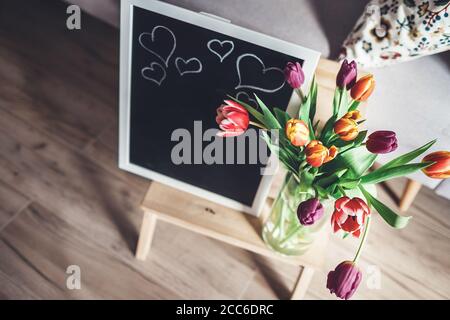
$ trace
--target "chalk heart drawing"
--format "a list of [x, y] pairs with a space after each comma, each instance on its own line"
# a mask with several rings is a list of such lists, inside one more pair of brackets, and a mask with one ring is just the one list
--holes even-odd
[[168, 28], [164, 26], [155, 26], [151, 33], [147, 32], [144, 32], [139, 35], [139, 42], [142, 47], [157, 57], [168, 67], [170, 59], [174, 53], [176, 48], [176, 38], [173, 32]]
[[141, 73], [142, 77], [157, 84], [159, 87], [161, 84], [165, 79], [167, 75], [165, 70], [163, 66], [160, 64], [156, 62], [152, 62], [149, 67], [145, 67], [141, 69]]
[[197, 58], [194, 57], [187, 60], [184, 59], [178, 56], [175, 60], [175, 65], [180, 75], [182, 76], [186, 74], [193, 73], [199, 73], [201, 72], [203, 67], [201, 61]]
[[257, 102], [255, 99], [251, 98], [249, 94], [248, 93], [244, 91], [241, 91], [236, 94], [235, 98], [238, 100], [256, 107], [257, 106]]
[[234, 44], [232, 41], [228, 40], [221, 41], [217, 39], [211, 39], [207, 44], [208, 49], [214, 54], [218, 56], [220, 60], [221, 64], [225, 58], [231, 54], [234, 49]]
[[[236, 64], [237, 71], [238, 77], [238, 84], [234, 89], [244, 89], [242, 88], [257, 90], [269, 93], [273, 93], [281, 89], [285, 85], [284, 73], [282, 69], [274, 67], [266, 67], [264, 63], [260, 58], [253, 54], [244, 54], [238, 57]], [[251, 74], [258, 78], [260, 73], [262, 76], [262, 82], [266, 81], [273, 84], [270, 88], [259, 86], [258, 85], [246, 82], [246, 76], [241, 71], [242, 65], [244, 65], [247, 64], [246, 72], [248, 73], [249, 66], [255, 70], [251, 70]]]

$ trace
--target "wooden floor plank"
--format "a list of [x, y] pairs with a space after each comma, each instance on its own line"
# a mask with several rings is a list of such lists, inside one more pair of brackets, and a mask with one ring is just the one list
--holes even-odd
[[[55, 214], [34, 203], [19, 218], [6, 228], [0, 237], [0, 243], [2, 255], [0, 262], [0, 269], [22, 287], [29, 291], [34, 295], [44, 299], [53, 298], [99, 298], [120, 299], [125, 297], [162, 299], [169, 296], [176, 297], [177, 294], [163, 287], [146, 275], [133, 268], [89, 239], [81, 232]], [[66, 285], [67, 274], [66, 270], [69, 265], [78, 265], [81, 270], [81, 290], [69, 290]], [[25, 295], [17, 298], [33, 298]]]
[[[117, 64], [118, 59], [117, 34], [110, 28], [102, 24], [92, 25], [93, 19], [83, 18], [83, 29], [74, 31], [67, 30], [65, 23], [65, 9], [63, 4], [56, 5], [55, 1], [43, 1], [37, 0], [31, 5], [22, 1], [8, 1], [2, 4], [4, 8], [0, 12], [0, 64], [2, 68], [0, 75], [0, 106], [29, 122], [53, 134], [74, 147], [82, 147], [111, 123], [117, 115], [110, 110], [116, 108], [118, 79]], [[96, 29], [97, 40], [92, 38], [91, 27]], [[17, 23], [17, 16], [27, 23]], [[37, 7], [40, 13], [36, 14]]]
[[0, 233], [4, 226], [13, 219], [16, 214], [23, 209], [29, 204], [30, 200], [24, 195], [16, 190], [10, 185], [4, 183], [0, 181]]
[[115, 121], [99, 135], [97, 139], [88, 144], [84, 147], [83, 152], [89, 159], [110, 172], [112, 174], [129, 184], [133, 185], [140, 189], [146, 189], [150, 184], [149, 180], [143, 178], [123, 170], [118, 170], [118, 130], [117, 121]]

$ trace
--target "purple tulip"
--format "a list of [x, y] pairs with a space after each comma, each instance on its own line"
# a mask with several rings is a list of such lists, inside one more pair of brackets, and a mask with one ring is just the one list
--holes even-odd
[[293, 89], [297, 89], [301, 87], [305, 80], [305, 76], [301, 66], [298, 62], [292, 63], [294, 62], [288, 62], [284, 70], [285, 79]]
[[317, 198], [311, 198], [311, 199], [301, 202], [297, 210], [297, 215], [299, 220], [301, 224], [306, 226], [314, 224], [318, 220], [323, 216], [324, 210], [323, 206]]
[[345, 88], [346, 86], [347, 90], [349, 90], [355, 85], [357, 77], [357, 65], [355, 61], [351, 61], [349, 64], [346, 58], [341, 65], [341, 66], [336, 78], [336, 85], [340, 88]]
[[370, 134], [366, 142], [366, 147], [371, 153], [378, 154], [383, 154], [391, 152], [397, 149], [398, 146], [395, 132], [391, 131], [376, 131]]
[[358, 287], [362, 279], [362, 274], [358, 267], [354, 263], [350, 261], [344, 261], [337, 266], [335, 270], [328, 273], [327, 286], [331, 293], [342, 299], [348, 300], [354, 293]]

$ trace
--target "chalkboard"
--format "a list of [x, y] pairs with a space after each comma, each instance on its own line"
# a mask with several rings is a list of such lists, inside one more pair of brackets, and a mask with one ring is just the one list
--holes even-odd
[[[268, 189], [269, 181], [262, 182], [266, 177], [260, 175], [262, 163], [248, 163], [243, 164], [205, 163], [200, 155], [211, 141], [202, 141], [203, 131], [218, 127], [215, 121], [216, 109], [229, 94], [257, 108], [253, 94], [257, 94], [268, 106], [286, 109], [293, 91], [284, 80], [283, 69], [288, 61], [298, 61], [305, 67], [307, 59], [298, 54], [293, 56], [242, 38], [243, 30], [250, 31], [240, 28], [233, 35], [229, 33], [231, 24], [166, 4], [152, 1], [143, 3], [130, 1], [129, 7], [122, 5], [122, 20], [125, 13], [130, 15], [127, 42], [128, 59], [123, 62], [121, 77], [127, 76], [126, 87], [121, 84], [121, 91], [126, 90], [126, 101], [121, 97], [121, 124], [127, 122], [121, 128], [121, 166], [125, 169], [172, 185], [233, 207], [256, 214]], [[173, 138], [174, 131], [181, 128], [189, 131], [192, 141], [191, 160], [187, 163], [174, 163], [171, 156], [174, 148], [180, 141]], [[318, 63], [315, 55], [311, 59], [310, 64]], [[193, 15], [192, 21], [186, 21], [186, 15]], [[250, 157], [247, 149], [245, 160]], [[210, 139], [225, 139], [218, 136]], [[225, 138], [235, 140], [243, 138]]]

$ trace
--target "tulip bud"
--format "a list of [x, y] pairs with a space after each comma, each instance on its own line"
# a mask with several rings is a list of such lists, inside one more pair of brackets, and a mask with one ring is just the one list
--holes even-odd
[[249, 115], [246, 109], [242, 106], [236, 102], [229, 100], [225, 100], [223, 105], [218, 108], [217, 111], [216, 121], [222, 131], [218, 132], [217, 135], [223, 137], [228, 137], [237, 136], [243, 133], [247, 130], [249, 123]]
[[347, 59], [345, 59], [341, 65], [341, 66], [336, 78], [336, 85], [340, 88], [344, 88], [346, 87], [348, 91], [349, 90], [355, 85], [357, 76], [357, 66], [355, 61], [348, 63]]
[[297, 89], [301, 87], [305, 80], [305, 76], [301, 66], [298, 62], [292, 63], [294, 62], [288, 62], [284, 70], [285, 79], [293, 89]]
[[318, 220], [323, 216], [324, 210], [323, 206], [317, 198], [312, 198], [307, 200], [300, 203], [297, 210], [297, 215], [299, 220], [301, 224], [306, 226], [314, 224]]
[[297, 119], [291, 119], [287, 121], [285, 128], [285, 132], [287, 137], [291, 142], [293, 145], [298, 147], [303, 146], [309, 141], [309, 129], [307, 125], [306, 125], [304, 121]]
[[358, 136], [359, 131], [358, 130], [358, 125], [356, 121], [360, 119], [360, 114], [358, 110], [354, 110], [349, 112], [346, 114], [334, 124], [334, 132], [339, 135], [342, 140], [346, 141], [350, 141], [354, 139]]
[[450, 178], [450, 151], [438, 151], [429, 154], [423, 158], [422, 162], [435, 162], [435, 163], [421, 170], [429, 177], [432, 178], [441, 179], [445, 179]]
[[305, 148], [306, 159], [307, 163], [314, 167], [320, 167], [321, 165], [330, 161], [336, 157], [338, 150], [335, 146], [330, 147], [330, 150], [319, 141], [317, 140], [312, 140]]
[[398, 146], [395, 132], [391, 131], [376, 131], [368, 136], [368, 140], [366, 142], [366, 147], [369, 152], [376, 154], [385, 154], [396, 150]]
[[358, 287], [362, 279], [362, 273], [356, 265], [356, 264], [350, 261], [344, 261], [337, 266], [334, 271], [329, 271], [327, 279], [327, 287], [330, 291], [330, 293], [334, 294], [338, 297], [346, 300], [350, 298], [354, 293]]
[[374, 89], [375, 85], [375, 81], [373, 77], [374, 76], [370, 74], [365, 76], [358, 80], [351, 90], [351, 96], [354, 100], [359, 101], [366, 101], [372, 93]]

